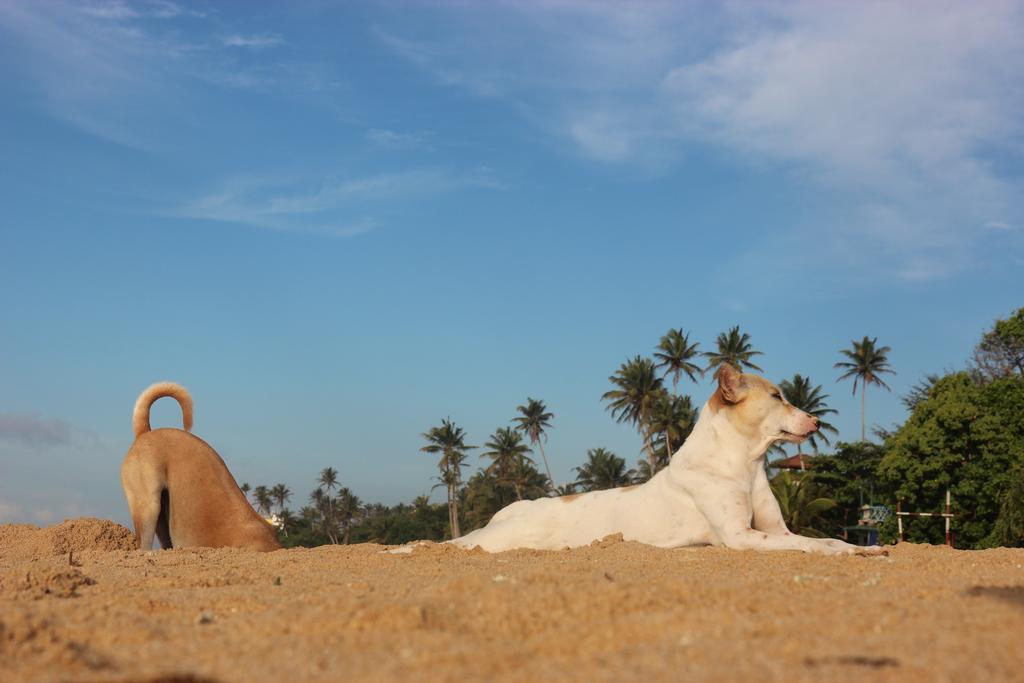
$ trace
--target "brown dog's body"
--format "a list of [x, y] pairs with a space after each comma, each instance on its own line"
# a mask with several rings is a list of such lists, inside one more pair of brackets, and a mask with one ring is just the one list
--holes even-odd
[[[141, 549], [150, 549], [155, 534], [163, 547], [235, 547], [267, 551], [281, 548], [273, 528], [254, 511], [216, 451], [203, 441], [189, 432], [192, 422], [192, 399], [181, 385], [166, 382], [155, 384], [144, 391], [137, 401], [133, 416], [133, 423], [136, 439], [127, 454], [121, 469], [121, 478], [135, 528], [136, 542]], [[149, 416], [152, 403], [164, 396], [175, 398], [182, 407], [184, 429], [150, 429]]]

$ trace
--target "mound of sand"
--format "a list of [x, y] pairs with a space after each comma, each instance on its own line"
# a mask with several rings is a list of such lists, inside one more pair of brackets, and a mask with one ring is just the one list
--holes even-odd
[[[0, 527], [0, 679], [6, 683], [26, 681], [412, 681], [661, 680], [852, 681], [1021, 680], [1020, 634], [1024, 632], [1024, 550], [956, 551], [942, 547], [899, 545], [886, 557], [824, 557], [790, 553], [740, 552], [717, 548], [663, 550], [611, 538], [570, 552], [515, 551], [493, 555], [429, 543], [395, 555], [376, 545], [338, 546], [259, 553], [229, 549], [126, 551], [128, 531], [96, 520], [79, 520], [49, 529]], [[33, 557], [11, 547], [27, 539], [39, 550]], [[53, 537], [74, 538], [61, 546]]]
[[11, 562], [90, 551], [101, 551], [134, 550], [134, 535], [125, 527], [110, 521], [91, 518], [68, 519], [60, 524], [43, 528], [30, 525], [0, 525], [0, 567]]

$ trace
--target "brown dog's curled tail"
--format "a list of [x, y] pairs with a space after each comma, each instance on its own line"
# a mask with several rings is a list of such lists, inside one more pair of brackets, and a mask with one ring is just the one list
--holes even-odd
[[192, 426], [193, 402], [189, 392], [182, 386], [172, 382], [159, 382], [148, 387], [138, 398], [134, 408], [132, 421], [134, 433], [136, 437], [150, 430], [150, 410], [153, 403], [161, 397], [172, 397], [178, 402], [182, 410], [183, 418], [183, 427], [184, 431], [190, 431]]

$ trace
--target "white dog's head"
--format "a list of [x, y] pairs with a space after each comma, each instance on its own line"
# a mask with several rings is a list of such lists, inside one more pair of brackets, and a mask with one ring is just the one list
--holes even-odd
[[765, 440], [799, 443], [818, 430], [819, 419], [789, 404], [777, 386], [761, 377], [742, 373], [729, 364], [722, 364], [718, 376], [718, 388], [708, 405], [714, 410], [722, 410], [733, 426], [741, 433], [749, 437]]

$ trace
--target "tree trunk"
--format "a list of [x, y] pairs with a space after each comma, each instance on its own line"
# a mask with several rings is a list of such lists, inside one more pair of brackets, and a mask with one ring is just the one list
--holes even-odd
[[650, 466], [652, 478], [657, 471], [655, 454], [653, 448], [652, 438], [649, 430], [646, 430], [646, 437], [648, 453], [648, 459]]
[[863, 381], [861, 386], [862, 392], [862, 399], [861, 403], [862, 413], [862, 436], [861, 441], [862, 443], [866, 441], [866, 428], [865, 405], [866, 383]]
[[543, 446], [542, 442], [538, 438], [537, 444], [540, 449], [541, 454], [545, 465], [546, 472], [548, 477], [549, 485], [549, 493], [555, 491], [555, 486], [553, 478], [550, 469], [549, 465]]
[[449, 506], [450, 526], [452, 537], [453, 539], [461, 536], [457, 514], [457, 490], [454, 484], [449, 484]]

